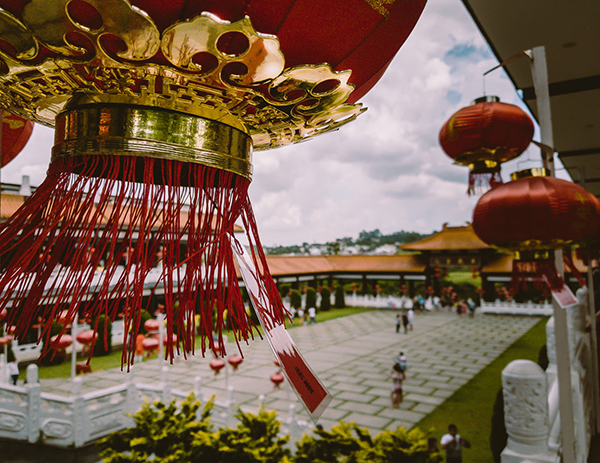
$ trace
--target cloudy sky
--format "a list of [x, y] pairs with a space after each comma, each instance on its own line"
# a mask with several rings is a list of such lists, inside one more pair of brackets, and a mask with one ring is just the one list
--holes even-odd
[[[467, 167], [454, 166], [438, 145], [439, 131], [444, 122], [455, 112], [483, 94], [496, 95], [504, 102], [522, 105], [512, 83], [500, 69], [483, 78], [482, 73], [498, 64], [460, 0], [434, 0], [429, 2], [418, 24], [382, 79], [361, 102], [369, 109], [354, 122], [333, 133], [324, 135], [306, 143], [254, 154], [254, 177], [250, 192], [263, 244], [269, 246], [324, 242], [348, 236], [356, 238], [361, 230], [379, 229], [386, 234], [402, 230], [428, 233], [440, 229], [443, 223], [461, 225], [470, 220], [477, 198], [467, 197]], [[2, 182], [20, 183], [22, 175], [30, 175], [32, 185], [39, 185], [45, 176], [54, 131], [38, 125], [25, 150], [2, 171]], [[510, 172], [540, 165], [538, 148], [531, 147], [518, 159], [503, 166], [503, 177], [507, 180]]]

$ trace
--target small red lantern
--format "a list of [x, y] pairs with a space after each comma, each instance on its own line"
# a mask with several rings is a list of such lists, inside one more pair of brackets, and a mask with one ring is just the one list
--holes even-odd
[[155, 319], [149, 319], [144, 323], [144, 327], [147, 333], [156, 333], [159, 331], [160, 325], [159, 321]]
[[532, 169], [513, 174], [513, 181], [489, 191], [481, 197], [474, 211], [473, 220], [473, 229], [481, 240], [491, 245], [514, 253], [513, 268], [513, 292], [517, 291], [521, 283], [531, 278], [539, 284], [543, 283], [544, 278], [548, 280], [551, 289], [558, 289], [564, 284], [556, 271], [552, 250], [567, 247], [592, 235], [600, 228], [600, 204], [596, 198], [579, 186], [568, 181], [545, 176], [545, 169]]
[[431, 295], [433, 295], [435, 292], [432, 286], [428, 286], [426, 290], [426, 294]]
[[76, 338], [79, 343], [88, 346], [86, 345], [91, 345], [97, 338], [98, 337], [98, 333], [93, 330], [86, 330], [77, 334]]
[[141, 344], [144, 351], [148, 353], [155, 351], [157, 351], [159, 346], [159, 340], [155, 338], [145, 338], [142, 342]]
[[236, 371], [239, 366], [243, 361], [243, 357], [240, 355], [234, 355], [228, 358], [228, 363], [232, 366], [234, 371]]
[[215, 372], [215, 376], [219, 374], [220, 370], [225, 367], [225, 361], [221, 359], [212, 359], [210, 362], [210, 368]]
[[275, 387], [275, 389], [278, 389], [283, 381], [284, 381], [284, 377], [282, 373], [280, 372], [274, 373], [276, 374], [271, 375], [270, 379], [273, 383]]
[[73, 339], [71, 335], [65, 334], [60, 335], [56, 335], [50, 338], [50, 344], [53, 349], [59, 350], [63, 350], [72, 345]]
[[517, 157], [527, 148], [533, 138], [534, 128], [531, 118], [522, 110], [516, 106], [500, 102], [499, 97], [489, 96], [476, 99], [470, 106], [463, 108], [454, 114], [443, 126], [439, 135], [440, 144], [447, 155], [455, 160], [456, 164], [466, 166], [470, 168], [468, 195], [474, 194], [476, 189], [487, 186], [491, 187], [502, 183], [500, 172], [500, 164]]

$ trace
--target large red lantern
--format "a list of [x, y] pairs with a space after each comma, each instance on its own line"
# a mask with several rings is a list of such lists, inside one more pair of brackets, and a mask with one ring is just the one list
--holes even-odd
[[2, 119], [1, 145], [0, 162], [0, 167], [4, 167], [21, 152], [30, 138], [33, 128], [34, 123], [9, 112], [0, 110], [0, 116]]
[[[0, 102], [19, 115], [57, 128], [48, 178], [0, 230], [0, 258], [7, 267], [0, 278], [0, 309], [10, 306], [9, 321], [18, 325], [17, 336], [22, 338], [34, 318], [42, 314], [49, 325], [60, 307], [66, 307], [70, 316], [116, 318], [119, 305], [131, 308], [124, 313], [125, 336], [135, 339], [145, 305], [146, 280], [161, 250], [160, 280], [165, 292], [167, 346], [164, 353], [173, 359], [173, 332], [177, 330], [184, 352], [194, 351], [194, 315], [197, 307], [202, 307], [199, 330], [203, 352], [217, 346], [211, 333], [216, 329], [220, 354], [225, 355], [221, 333], [226, 311], [237, 340], [250, 338], [252, 327], [238, 287], [233, 246], [234, 223], [241, 219], [249, 239], [252, 259], [271, 302], [273, 319], [283, 323], [284, 309], [266, 263], [247, 192], [252, 173], [251, 150], [263, 150], [301, 141], [336, 128], [356, 118], [364, 109], [355, 102], [375, 84], [413, 28], [426, 1], [308, 0], [155, 1], [139, 0], [0, 0], [2, 40], [0, 44]], [[131, 364], [135, 352], [124, 353]], [[102, 274], [95, 272], [102, 260]]]
[[500, 102], [499, 98], [494, 96], [478, 98], [469, 106], [457, 111], [443, 126], [439, 135], [440, 144], [447, 155], [455, 160], [456, 164], [468, 166], [470, 170], [468, 194], [474, 194], [477, 188], [492, 187], [503, 182], [500, 173], [500, 164], [518, 157], [529, 145], [533, 137], [534, 127], [531, 118], [517, 106]]
[[600, 203], [594, 196], [572, 182], [547, 176], [544, 169], [532, 169], [513, 174], [513, 181], [495, 188], [481, 197], [474, 211], [473, 218], [473, 228], [478, 237], [488, 244], [514, 253], [513, 268], [514, 293], [518, 289], [521, 282], [531, 279], [541, 282], [546, 279], [552, 289], [559, 288], [563, 284], [556, 272], [552, 250], [564, 248], [569, 248], [573, 244], [581, 241], [594, 234], [600, 227]]

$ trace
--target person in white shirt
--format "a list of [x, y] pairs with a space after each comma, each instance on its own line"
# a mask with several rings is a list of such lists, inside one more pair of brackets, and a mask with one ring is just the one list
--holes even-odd
[[315, 307], [311, 307], [309, 308], [308, 309], [308, 315], [310, 320], [310, 324], [312, 324], [316, 323], [316, 311]]
[[441, 447], [446, 451], [446, 463], [462, 463], [462, 447], [466, 448], [470, 448], [471, 446], [470, 442], [458, 435], [456, 425], [450, 424], [448, 427], [448, 434], [446, 434], [441, 438], [440, 443]]
[[8, 363], [8, 369], [13, 385], [17, 385], [17, 383], [19, 375], [19, 371], [18, 364], [16, 359], [13, 359], [12, 361]]

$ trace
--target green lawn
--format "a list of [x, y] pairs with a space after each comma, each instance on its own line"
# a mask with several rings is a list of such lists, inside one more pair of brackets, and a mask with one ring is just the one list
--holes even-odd
[[[59, 365], [51, 366], [39, 366], [39, 378], [43, 379], [56, 378], [70, 378], [71, 370], [70, 356], [67, 356], [65, 362]], [[98, 371], [120, 367], [121, 361], [122, 351], [119, 349], [107, 356], [101, 357], [93, 357], [91, 363], [92, 371]], [[317, 322], [321, 322], [333, 319], [351, 315], [362, 312], [373, 310], [368, 308], [352, 308], [336, 309], [332, 308], [329, 312], [317, 312]], [[299, 325], [287, 323], [288, 329], [293, 329]], [[199, 355], [199, 338], [196, 338], [197, 355]], [[233, 337], [229, 333], [229, 340], [233, 342]], [[79, 359], [78, 362], [84, 362], [86, 359]]]
[[491, 423], [494, 404], [498, 391], [501, 387], [501, 371], [512, 361], [518, 359], [527, 359], [537, 362], [539, 351], [546, 342], [545, 327], [548, 319], [542, 319], [522, 337], [513, 344], [502, 354], [432, 412], [415, 425], [425, 432], [440, 439], [442, 435], [446, 433], [448, 424], [453, 423], [457, 425], [459, 434], [471, 442], [472, 448], [463, 451], [463, 459], [465, 463], [493, 462], [490, 446]]

